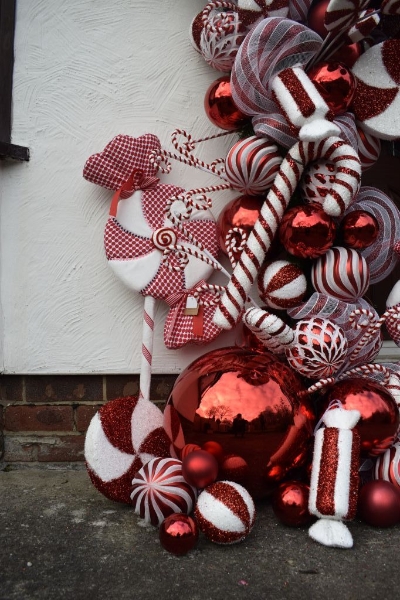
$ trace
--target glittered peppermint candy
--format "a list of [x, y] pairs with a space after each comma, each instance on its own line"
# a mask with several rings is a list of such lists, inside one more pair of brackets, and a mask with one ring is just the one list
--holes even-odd
[[346, 361], [348, 346], [347, 340], [343, 330], [333, 322], [326, 319], [316, 317], [306, 320], [302, 320], [297, 323], [294, 330], [294, 339], [291, 345], [286, 348], [286, 357], [291, 367], [304, 376], [317, 379], [331, 376], [339, 371]]
[[148, 461], [157, 456], [168, 457], [170, 441], [163, 427], [163, 414], [152, 402], [139, 398], [128, 396], [112, 400], [103, 406], [92, 419], [86, 434], [84, 451], [86, 463], [89, 475], [94, 486], [109, 499], [130, 504], [131, 483], [134, 475]]
[[381, 8], [380, 9], [382, 13], [382, 14], [389, 15], [400, 15], [400, 0], [383, 0], [381, 4]]
[[239, 484], [229, 481], [219, 481], [205, 488], [200, 495], [197, 502], [194, 514], [200, 529], [209, 541], [219, 544], [232, 544], [244, 540], [250, 532], [254, 524], [255, 518], [255, 506], [252, 498], [246, 489]]
[[325, 13], [325, 17], [324, 21], [325, 27], [330, 33], [335, 34], [347, 31], [352, 25], [356, 23], [359, 17], [359, 13], [367, 7], [370, 1], [371, 0], [330, 0]]
[[154, 458], [141, 468], [135, 475], [132, 481], [131, 501], [137, 514], [148, 523], [157, 526], [161, 524], [165, 518], [174, 513], [182, 513], [189, 514], [192, 510], [197, 494], [196, 490], [185, 481], [182, 474], [182, 464], [180, 460], [171, 458]]
[[369, 270], [367, 262], [363, 256], [357, 251], [353, 249], [336, 246], [330, 249], [312, 265], [311, 274], [312, 285], [316, 291], [349, 302], [353, 302], [364, 295], [369, 285]]
[[332, 162], [322, 159], [321, 160], [311, 163], [306, 169], [302, 178], [300, 186], [303, 198], [308, 202], [315, 202], [322, 204], [331, 187], [335, 180], [335, 166]]
[[307, 285], [307, 280], [301, 268], [294, 264], [284, 260], [279, 260], [266, 265], [261, 270], [258, 279], [258, 288], [261, 300], [266, 303], [269, 307], [277, 309], [286, 309], [295, 306], [300, 303], [306, 293]]
[[388, 481], [397, 487], [400, 492], [400, 443], [396, 443], [377, 458], [374, 471], [374, 479]]
[[219, 71], [225, 72], [229, 72], [233, 65], [238, 50], [245, 37], [245, 29], [242, 25], [237, 12], [225, 12], [214, 16], [210, 16], [208, 20], [208, 27], [203, 27], [200, 38], [200, 51], [207, 64]]
[[368, 133], [363, 131], [359, 126], [357, 130], [358, 152], [361, 163], [361, 167], [363, 172], [364, 172], [370, 168], [375, 164], [379, 157], [381, 152], [381, 143], [380, 139]]

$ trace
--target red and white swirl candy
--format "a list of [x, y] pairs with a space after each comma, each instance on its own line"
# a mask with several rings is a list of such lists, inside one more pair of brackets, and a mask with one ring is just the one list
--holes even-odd
[[381, 150], [381, 143], [380, 139], [370, 134], [358, 127], [357, 130], [358, 152], [361, 163], [361, 167], [363, 172], [367, 170], [373, 166], [379, 158]]
[[369, 270], [367, 262], [363, 256], [357, 251], [353, 249], [341, 247], [334, 247], [330, 249], [321, 257], [313, 263], [311, 271], [311, 279], [313, 287], [316, 291], [350, 303], [363, 296], [369, 285]]
[[167, 516], [174, 513], [182, 513], [189, 514], [192, 510], [197, 494], [196, 490], [185, 481], [182, 474], [182, 464], [180, 460], [171, 458], [154, 458], [138, 471], [132, 481], [131, 501], [137, 514], [147, 522], [156, 526], [160, 525]]
[[400, 492], [400, 443], [396, 443], [377, 458], [375, 465], [374, 474], [375, 479], [388, 481], [397, 487]]
[[335, 34], [346, 31], [355, 23], [356, 23], [359, 17], [359, 13], [365, 9], [368, 5], [370, 0], [330, 0], [325, 13], [325, 17], [324, 21], [325, 27], [330, 33]]

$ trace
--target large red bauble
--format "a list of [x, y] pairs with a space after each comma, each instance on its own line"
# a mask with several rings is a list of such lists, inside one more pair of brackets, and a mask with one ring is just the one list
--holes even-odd
[[161, 545], [169, 552], [176, 555], [183, 555], [190, 551], [196, 544], [198, 539], [199, 533], [198, 527], [195, 521], [187, 515], [179, 513], [174, 513], [165, 519], [160, 526], [159, 533]]
[[[212, 433], [222, 446], [226, 455], [236, 455], [242, 457], [249, 467], [247, 477], [243, 484], [254, 497], [266, 497], [276, 481], [280, 481], [291, 468], [301, 464], [306, 454], [313, 430], [314, 417], [307, 400], [300, 397], [298, 393], [304, 389], [301, 378], [284, 363], [268, 352], [261, 353], [242, 348], [232, 347], [211, 351], [190, 364], [177, 379], [168, 402], [170, 410], [165, 413], [171, 419], [178, 413], [186, 442], [202, 444], [207, 441]], [[240, 413], [245, 422], [245, 430], [242, 437], [232, 429], [233, 420]], [[217, 433], [216, 419], [220, 420]]]
[[296, 206], [288, 210], [284, 215], [279, 228], [279, 239], [287, 251], [292, 255], [304, 258], [316, 258], [322, 255], [333, 245], [336, 231], [336, 227], [332, 218], [324, 212], [320, 206], [316, 204], [307, 204], [309, 205]]
[[311, 6], [308, 12], [307, 17], [307, 23], [308, 27], [320, 35], [320, 37], [325, 38], [328, 33], [324, 22], [326, 10], [330, 1], [331, 0], [321, 0], [319, 1], [314, 1]]
[[191, 485], [199, 489], [203, 489], [207, 486], [216, 481], [218, 474], [218, 463], [216, 458], [210, 453], [204, 450], [197, 450], [190, 453], [182, 460], [182, 473], [185, 480]]
[[204, 104], [205, 111], [208, 117], [213, 124], [222, 129], [229, 131], [234, 131], [243, 127], [250, 118], [237, 108], [232, 98], [230, 80], [230, 76], [223, 76], [212, 83], [207, 90], [205, 95]]
[[323, 414], [332, 400], [339, 399], [342, 403], [344, 408], [351, 410], [355, 409], [361, 413], [361, 417], [356, 427], [360, 435], [361, 443], [361, 453], [365, 456], [376, 456], [382, 453], [393, 444], [399, 425], [399, 413], [396, 402], [390, 393], [382, 386], [370, 380], [362, 378], [353, 378], [343, 380], [333, 385], [322, 399], [320, 413]]
[[309, 490], [309, 486], [305, 483], [294, 481], [286, 481], [279, 486], [275, 491], [272, 498], [272, 508], [279, 521], [285, 525], [297, 527], [306, 525], [313, 519], [308, 509]]
[[378, 527], [389, 527], [397, 524], [400, 520], [400, 493], [392, 483], [385, 481], [370, 481], [363, 486], [359, 494], [358, 503], [358, 512], [360, 517], [370, 525]]
[[[263, 197], [243, 195], [235, 198], [226, 205], [220, 214], [217, 223], [217, 232], [219, 244], [222, 251], [228, 255], [228, 249], [226, 245], [226, 239], [228, 232], [238, 227], [248, 237], [256, 222], [260, 214], [264, 199]], [[236, 248], [239, 248], [242, 240], [240, 233], [233, 233]], [[233, 249], [232, 254], [236, 261], [239, 259], [241, 251]]]
[[369, 212], [361, 210], [354, 210], [345, 215], [340, 224], [340, 231], [344, 244], [351, 248], [359, 250], [365, 249], [374, 243], [378, 236], [379, 232], [379, 225], [377, 219]]
[[349, 69], [344, 65], [338, 62], [323, 62], [316, 65], [309, 70], [307, 74], [335, 116], [343, 114], [346, 112], [352, 101], [355, 92], [356, 86], [355, 78]]

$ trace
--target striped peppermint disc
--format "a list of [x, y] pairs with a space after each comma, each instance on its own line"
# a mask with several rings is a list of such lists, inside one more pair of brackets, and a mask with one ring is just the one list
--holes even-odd
[[361, 168], [363, 172], [367, 170], [375, 164], [378, 159], [380, 155], [381, 149], [381, 143], [380, 139], [368, 133], [363, 131], [361, 128], [357, 128], [358, 152], [361, 163]]
[[388, 481], [395, 485], [400, 490], [400, 443], [396, 443], [377, 458], [376, 465], [375, 463], [374, 478], [376, 479]]
[[277, 147], [264, 138], [260, 138], [252, 136], [236, 143], [229, 151], [225, 163], [225, 173], [228, 180], [233, 188], [250, 195], [260, 195], [270, 187], [280, 166], [282, 159]]
[[313, 264], [311, 272], [311, 279], [314, 289], [318, 292], [344, 301], [351, 302], [363, 296], [369, 285], [369, 268], [366, 260], [360, 253], [353, 249], [341, 247], [334, 247], [329, 250]]
[[346, 31], [355, 23], [356, 23], [359, 17], [359, 13], [366, 8], [370, 0], [330, 0], [326, 10], [324, 23], [327, 30], [332, 33], [337, 33]]
[[228, 481], [219, 481], [209, 486], [203, 490], [198, 499], [194, 514], [200, 529], [209, 540], [218, 544], [231, 544], [242, 541], [251, 532], [255, 519], [255, 506], [252, 498], [246, 489], [239, 484]]
[[307, 280], [301, 268], [296, 265], [284, 260], [281, 260], [272, 262], [262, 269], [258, 278], [258, 286], [260, 297], [269, 307], [280, 309], [286, 309], [295, 306], [300, 303], [304, 296], [307, 288]]
[[182, 463], [179, 459], [167, 458], [155, 458], [146, 464], [135, 476], [132, 482], [132, 489], [131, 498], [136, 513], [147, 522], [156, 526], [160, 525], [167, 516], [174, 513], [184, 513], [189, 514], [192, 510], [197, 494], [196, 490], [185, 481], [182, 474]]

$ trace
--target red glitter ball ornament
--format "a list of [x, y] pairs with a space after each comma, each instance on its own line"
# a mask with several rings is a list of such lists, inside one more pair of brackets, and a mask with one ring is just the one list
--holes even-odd
[[343, 114], [346, 112], [352, 101], [356, 87], [355, 79], [350, 70], [343, 64], [336, 62], [324, 62], [316, 65], [309, 70], [307, 74], [317, 89], [328, 105], [330, 109], [335, 116]]
[[[221, 249], [226, 255], [230, 251], [237, 262], [241, 253], [241, 246], [244, 238], [247, 238], [254, 226], [260, 214], [262, 205], [264, 201], [264, 197], [242, 195], [235, 198], [226, 205], [221, 212], [217, 221], [217, 231], [218, 241]], [[229, 233], [230, 239], [227, 246], [227, 237]], [[236, 229], [241, 231], [233, 231]]]
[[327, 37], [328, 31], [325, 26], [325, 16], [326, 10], [329, 4], [330, 0], [321, 0], [312, 3], [307, 15], [307, 23], [308, 27], [317, 33], [323, 38]]
[[230, 80], [230, 76], [225, 76], [218, 79], [211, 84], [207, 90], [205, 95], [204, 104], [205, 111], [208, 117], [213, 124], [222, 129], [229, 131], [234, 131], [240, 129], [248, 122], [249, 118], [237, 108], [232, 98]]
[[306, 525], [313, 519], [308, 510], [309, 486], [305, 483], [294, 481], [286, 481], [279, 486], [275, 491], [272, 498], [272, 507], [275, 514], [281, 523], [288, 526], [297, 527]]
[[371, 213], [361, 210], [354, 210], [345, 215], [340, 224], [340, 231], [344, 244], [351, 248], [361, 250], [368, 247], [374, 243], [378, 236], [379, 232], [379, 225], [377, 220]]
[[358, 505], [358, 512], [360, 517], [369, 524], [376, 527], [388, 527], [396, 525], [400, 520], [400, 493], [392, 483], [385, 481], [370, 481], [363, 486], [359, 494]]
[[279, 229], [279, 238], [282, 244], [289, 253], [295, 256], [306, 258], [316, 258], [322, 255], [333, 245], [336, 231], [335, 223], [331, 217], [325, 213], [319, 205], [315, 204], [294, 207], [286, 212], [283, 217]]
[[159, 534], [161, 545], [169, 552], [176, 555], [183, 555], [192, 550], [198, 541], [199, 531], [196, 523], [190, 516], [179, 513], [174, 513], [165, 519], [160, 525]]
[[191, 485], [199, 489], [202, 489], [216, 481], [218, 474], [218, 463], [216, 458], [208, 452], [204, 450], [198, 450], [188, 454], [182, 461], [182, 473], [185, 480]]

